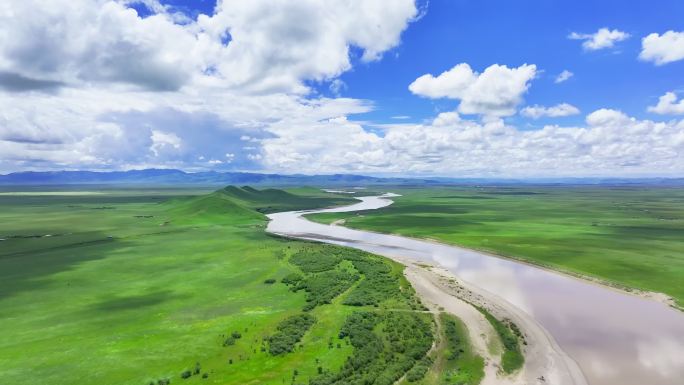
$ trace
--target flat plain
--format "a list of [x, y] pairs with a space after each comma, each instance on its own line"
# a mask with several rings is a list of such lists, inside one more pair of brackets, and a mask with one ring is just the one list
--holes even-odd
[[[418, 369], [421, 365], [432, 370], [431, 378], [440, 378], [440, 371], [423, 361], [435, 337], [435, 315], [427, 314], [402, 274], [403, 267], [387, 259], [351, 249], [283, 239], [265, 234], [266, 212], [341, 205], [353, 200], [305, 188], [283, 190], [228, 187], [217, 191], [173, 189], [129, 189], [80, 192], [76, 190], [5, 194], [0, 197], [0, 316], [4, 336], [0, 344], [0, 376], [5, 384], [116, 384], [165, 385], [169, 383], [272, 384], [308, 383], [315, 384], [363, 383], [371, 375], [377, 384], [392, 384], [408, 374], [420, 379], [426, 372]], [[451, 373], [458, 361], [449, 363]], [[470, 351], [465, 339], [462, 348]]]
[[593, 278], [624, 287], [664, 293], [674, 298], [681, 307], [684, 302], [684, 189], [677, 187], [650, 186], [528, 186], [514, 186], [431, 188], [398, 188], [389, 190], [403, 195], [394, 199], [396, 204], [378, 210], [354, 213], [329, 213], [309, 215], [310, 219], [325, 223], [343, 220], [346, 227], [432, 239], [517, 259], [550, 268]]

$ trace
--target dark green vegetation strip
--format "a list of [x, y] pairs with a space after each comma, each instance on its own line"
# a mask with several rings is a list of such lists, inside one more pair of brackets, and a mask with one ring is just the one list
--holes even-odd
[[433, 385], [447, 385], [451, 384], [476, 385], [480, 383], [484, 377], [484, 359], [474, 351], [465, 325], [451, 314], [441, 313], [436, 315], [438, 338], [433, 349], [410, 369], [400, 384]]
[[509, 320], [500, 321], [484, 308], [475, 306], [481, 312], [494, 328], [503, 345], [504, 350], [501, 359], [502, 370], [506, 373], [512, 373], [521, 368], [524, 363], [524, 357], [521, 351], [520, 344], [520, 340], [525, 344], [524, 339], [518, 327], [514, 323]]
[[452, 316], [442, 313], [440, 317], [446, 342], [446, 348], [445, 353], [446, 361], [443, 370], [443, 383], [448, 384], [464, 384], [475, 385], [480, 383], [484, 376], [484, 359], [475, 353], [469, 339], [465, 325], [458, 319]]
[[346, 320], [339, 334], [340, 339], [348, 338], [355, 351], [347, 360], [341, 370], [337, 373], [326, 373], [311, 380], [310, 385], [353, 384], [366, 384], [389, 385], [394, 383], [425, 357], [433, 341], [432, 328], [429, 314], [392, 311], [379, 313], [364, 311], [359, 311], [351, 314]]
[[379, 256], [338, 247], [289, 240], [264, 234], [265, 218], [260, 212], [328, 206], [347, 202], [343, 198], [306, 189], [285, 192], [230, 188], [199, 196], [181, 197], [190, 191], [109, 191], [100, 195], [66, 196], [0, 196], [0, 300], [0, 319], [5, 337], [0, 341], [0, 363], [3, 383], [56, 385], [80, 383], [119, 384], [219, 383], [223, 384], [348, 383], [390, 384], [422, 361], [432, 342], [432, 322], [401, 273], [403, 267]]
[[277, 332], [268, 338], [269, 352], [272, 355], [278, 355], [294, 351], [295, 346], [309, 329], [315, 322], [315, 317], [309, 314], [301, 314], [291, 316], [280, 322], [276, 328]]
[[315, 214], [310, 218], [328, 223], [338, 219], [346, 219], [345, 226], [417, 237], [431, 238], [520, 259], [548, 267], [601, 279], [619, 285], [645, 290], [665, 293], [673, 297], [680, 306], [684, 305], [684, 232], [684, 189], [672, 187], [518, 186], [514, 187], [468, 187], [450, 188], [396, 189], [402, 196], [395, 199], [395, 204], [379, 210], [356, 213]]
[[[347, 305], [358, 306], [377, 306], [382, 302], [397, 296], [397, 288], [400, 283], [400, 275], [396, 269], [396, 265], [389, 264], [386, 259], [356, 250], [324, 245], [317, 245], [316, 247], [302, 248], [290, 258], [290, 262], [296, 265], [304, 272], [309, 273], [305, 276], [297, 274], [292, 274], [283, 278], [283, 282], [291, 286], [292, 291], [305, 290], [307, 293], [307, 304], [303, 310], [309, 310], [319, 305], [328, 303], [339, 294], [349, 288], [363, 277], [342, 302]], [[423, 308], [411, 291], [405, 291], [400, 293], [402, 301], [409, 303], [413, 310], [422, 310]]]
[[476, 385], [480, 383], [484, 377], [484, 359], [474, 351], [465, 325], [451, 314], [441, 313], [436, 317], [439, 333], [439, 337], [435, 346], [431, 353], [416, 364], [407, 374], [402, 384], [431, 385], [447, 385], [451, 384]]

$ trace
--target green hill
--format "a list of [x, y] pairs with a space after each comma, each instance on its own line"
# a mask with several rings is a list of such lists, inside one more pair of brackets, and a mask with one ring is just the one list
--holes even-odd
[[348, 203], [352, 203], [354, 200], [347, 197], [336, 196], [328, 193], [322, 194], [319, 190], [311, 189], [307, 189], [303, 191], [307, 195], [301, 195], [289, 192], [284, 190], [271, 188], [258, 190], [249, 186], [238, 187], [234, 186], [229, 186], [214, 193], [223, 197], [232, 199], [233, 201], [242, 206], [263, 213], [269, 213], [281, 211], [300, 210], [326, 207]]
[[346, 197], [341, 197], [312, 188], [294, 189], [296, 193], [272, 188], [260, 190], [247, 186], [240, 187], [230, 186], [206, 195], [186, 198], [173, 199], [162, 204], [167, 215], [168, 223], [185, 224], [251, 224], [260, 223], [265, 220], [264, 214], [283, 211], [310, 209], [352, 203], [353, 199]]
[[263, 218], [263, 216], [241, 202], [227, 195], [220, 192], [215, 192], [210, 194], [189, 199], [175, 200], [167, 203], [171, 206], [169, 212], [172, 216], [187, 219], [203, 217], [202, 218], [210, 217], [212, 218], [219, 217], [223, 217], [233, 220], [242, 218], [245, 219], [258, 219]]

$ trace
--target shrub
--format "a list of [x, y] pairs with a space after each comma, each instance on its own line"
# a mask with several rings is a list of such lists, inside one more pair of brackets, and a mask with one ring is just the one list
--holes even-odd
[[396, 294], [399, 290], [399, 281], [397, 276], [393, 274], [391, 266], [386, 262], [378, 258], [367, 256], [368, 257], [351, 260], [354, 266], [365, 278], [355, 289], [350, 292], [344, 302], [347, 305], [355, 306], [376, 305]]
[[524, 363], [524, 357], [521, 351], [519, 340], [523, 338], [522, 334], [518, 327], [514, 323], [509, 320], [505, 322], [499, 320], [485, 309], [481, 307], [476, 307], [492, 325], [499, 336], [504, 347], [504, 352], [502, 355], [502, 368], [505, 373], [511, 373], [522, 367]]
[[421, 360], [415, 364], [413, 368], [407, 372], [406, 378], [408, 382], [416, 382], [422, 380], [432, 364], [432, 359], [426, 356]]
[[303, 277], [303, 276], [299, 274], [295, 273], [290, 273], [283, 278], [282, 277], [281, 282], [288, 285], [295, 285], [304, 278]]
[[315, 323], [315, 319], [312, 315], [305, 313], [291, 316], [280, 322], [276, 329], [278, 331], [268, 338], [269, 346], [269, 353], [272, 355], [279, 355], [294, 351], [294, 348], [311, 326]]
[[298, 282], [291, 290], [296, 291], [303, 290], [307, 292], [306, 299], [307, 303], [302, 310], [309, 311], [319, 305], [331, 303], [332, 300], [350, 287], [358, 280], [359, 276], [351, 273], [345, 270], [331, 270], [315, 274], [311, 274]]
[[301, 270], [307, 273], [323, 272], [334, 269], [342, 259], [340, 255], [340, 248], [324, 245], [323, 246], [305, 247], [301, 249], [292, 255], [289, 261], [293, 264], [297, 265]]
[[[371, 384], [380, 385], [390, 385], [394, 383], [424, 358], [432, 343], [433, 339], [431, 324], [425, 321], [426, 316], [422, 314], [399, 312], [376, 313], [359, 311], [348, 316], [339, 333], [339, 338], [349, 338], [354, 351], [344, 364], [339, 373], [334, 374], [326, 373], [321, 374], [310, 381], [311, 385]], [[420, 373], [416, 368], [415, 377]]]

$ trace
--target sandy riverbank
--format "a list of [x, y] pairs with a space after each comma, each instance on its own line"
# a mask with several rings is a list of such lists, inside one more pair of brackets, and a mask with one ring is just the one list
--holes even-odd
[[[467, 285], [447, 270], [438, 266], [428, 265], [407, 259], [394, 258], [406, 266], [405, 275], [427, 306], [433, 310], [441, 308], [461, 319], [467, 326], [472, 343], [478, 353], [485, 358], [485, 376], [482, 385], [508, 384], [513, 385], [552, 384], [557, 385], [586, 385], [587, 381], [576, 363], [565, 353], [539, 324], [528, 315], [502, 299], [475, 287]], [[514, 322], [524, 334], [527, 345], [523, 346], [523, 352], [525, 356], [525, 366], [518, 372], [509, 376], [502, 375], [499, 370], [500, 356], [492, 353], [488, 347], [496, 340], [495, 331], [481, 313], [469, 303], [487, 308], [494, 316], [500, 319], [508, 318]]]

